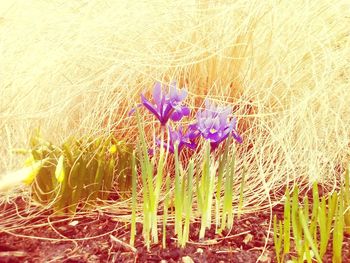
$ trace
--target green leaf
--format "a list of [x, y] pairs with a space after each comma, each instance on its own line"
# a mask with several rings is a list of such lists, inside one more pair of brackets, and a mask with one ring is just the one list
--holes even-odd
[[327, 232], [329, 232], [330, 233], [332, 225], [334, 215], [335, 215], [338, 204], [338, 195], [335, 191], [328, 199], [328, 213], [326, 219], [327, 217]]
[[[275, 250], [277, 261], [279, 263], [281, 262], [281, 258], [280, 256], [281, 250], [281, 246], [282, 240], [281, 242], [282, 236], [280, 231], [279, 233], [280, 228], [277, 228], [277, 217], [278, 216], [274, 215], [273, 222], [273, 229], [274, 233], [273, 237], [274, 241]], [[279, 221], [279, 225], [280, 227], [280, 223]]]
[[313, 236], [315, 241], [316, 241], [317, 237], [317, 223], [319, 207], [320, 203], [319, 199], [318, 186], [316, 182], [313, 185], [313, 204], [311, 217], [310, 230], [311, 235]]
[[192, 198], [193, 184], [194, 164], [193, 160], [191, 159], [189, 163], [188, 174], [188, 182], [185, 200], [184, 202], [185, 206], [184, 208], [185, 212], [185, 216], [184, 229], [182, 234], [182, 238], [181, 247], [185, 247], [187, 240], [188, 242], [189, 236], [189, 231], [190, 221], [192, 209]]
[[55, 171], [55, 176], [58, 182], [61, 183], [62, 183], [65, 177], [64, 159], [64, 157], [65, 156], [61, 155], [58, 160]]
[[307, 196], [306, 196], [304, 200], [304, 210], [303, 212], [307, 221], [308, 224], [309, 218], [309, 200]]
[[287, 186], [286, 192], [285, 194], [286, 198], [284, 206], [284, 254], [289, 253], [290, 249], [290, 225], [291, 217], [290, 208], [291, 204], [290, 203], [290, 198], [289, 189]]
[[345, 177], [344, 182], [345, 180], [343, 199], [344, 197], [344, 210], [346, 210], [344, 217], [344, 224], [345, 230], [347, 234], [350, 234], [350, 165], [347, 166], [345, 173]]
[[132, 173], [132, 209], [131, 222], [130, 241], [130, 245], [133, 246], [134, 246], [135, 237], [136, 233], [136, 216], [137, 196], [137, 183], [136, 172], [135, 151], [132, 155], [131, 169]]
[[306, 216], [304, 214], [302, 209], [299, 209], [299, 217], [300, 221], [306, 240], [314, 253], [316, 260], [320, 263], [322, 263], [322, 260], [318, 252], [317, 246], [315, 244], [308, 227], [308, 224]]
[[323, 198], [322, 196], [320, 205], [318, 209], [319, 210], [318, 215], [318, 219], [320, 231], [320, 257], [323, 257], [327, 249], [328, 240], [330, 235], [330, 231], [328, 231], [327, 226], [327, 215], [326, 202], [324, 196]]
[[167, 174], [166, 179], [166, 187], [165, 191], [166, 193], [164, 203], [163, 223], [163, 233], [162, 246], [164, 250], [166, 247], [166, 235], [167, 231], [166, 228], [168, 217], [168, 209], [170, 205], [170, 198], [171, 200], [170, 193], [171, 195], [170, 188], [170, 178], [169, 174]]
[[220, 209], [222, 205], [222, 183], [223, 179], [224, 171], [227, 165], [227, 158], [228, 154], [229, 146], [231, 143], [231, 138], [228, 138], [227, 142], [225, 144], [224, 154], [220, 157], [217, 180], [216, 189], [216, 216], [216, 232], [221, 232], [221, 228], [220, 230], [217, 229], [220, 223], [220, 218], [221, 220], [222, 213], [220, 213]]
[[299, 209], [298, 195], [299, 193], [298, 187], [296, 186], [293, 191], [292, 198], [292, 228], [294, 239], [296, 241], [294, 241], [296, 249], [299, 255], [302, 256], [303, 254], [302, 235], [302, 231], [300, 224], [298, 211]]
[[[342, 253], [344, 224], [344, 220], [343, 213], [344, 211], [343, 202], [342, 198], [339, 198], [338, 204], [335, 215], [335, 219], [333, 235], [333, 253], [332, 262], [335, 263], [341, 263], [342, 261]], [[342, 192], [341, 190], [341, 194], [343, 194]]]
[[23, 168], [15, 173], [17, 177], [22, 178], [22, 180], [25, 184], [30, 185], [38, 174], [40, 170], [44, 165], [48, 158], [43, 159], [45, 160], [38, 161], [31, 164], [30, 166]]

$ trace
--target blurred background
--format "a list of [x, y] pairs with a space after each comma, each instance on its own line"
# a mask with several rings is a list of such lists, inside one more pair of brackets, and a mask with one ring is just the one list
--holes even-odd
[[239, 148], [240, 164], [248, 164], [248, 176], [256, 179], [255, 189], [263, 182], [269, 188], [293, 181], [318, 179], [326, 185], [332, 186], [342, 170], [343, 165], [350, 161], [350, 21], [348, 0], [292, 1], [267, 0], [263, 1], [196, 1], [192, 0], [158, 1], [68, 1], [56, 0], [10, 1], [0, 0], [0, 175], [21, 168], [24, 157], [14, 153], [12, 149], [26, 147], [33, 129], [40, 128], [43, 136], [58, 144], [70, 135], [116, 132], [122, 138], [130, 138], [137, 132], [132, 119], [127, 113], [139, 99], [140, 92], [148, 92], [156, 81], [167, 82], [174, 80], [189, 90], [189, 104], [199, 108], [205, 97], [233, 106], [239, 121], [239, 131], [243, 134], [244, 142]]

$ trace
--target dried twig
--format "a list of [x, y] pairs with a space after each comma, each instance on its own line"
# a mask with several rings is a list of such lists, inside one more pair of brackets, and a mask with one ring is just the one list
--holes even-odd
[[119, 245], [120, 245], [126, 249], [127, 251], [131, 251], [131, 252], [135, 253], [137, 252], [136, 248], [126, 243], [121, 240], [116, 238], [115, 236], [111, 235], [110, 236], [111, 240], [115, 242]]

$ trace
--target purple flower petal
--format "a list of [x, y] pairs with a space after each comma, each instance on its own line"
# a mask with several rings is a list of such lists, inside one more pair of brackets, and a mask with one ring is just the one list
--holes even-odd
[[165, 94], [160, 83], [157, 82], [154, 87], [153, 92], [153, 97], [155, 104], [154, 105], [143, 96], [145, 95], [141, 95], [142, 104], [153, 114], [157, 117], [161, 124], [161, 125], [165, 125], [170, 118], [175, 121], [179, 121], [183, 116], [187, 116], [190, 114], [190, 110], [186, 107], [180, 104], [187, 95], [187, 90], [182, 90], [178, 91], [176, 87], [176, 82], [171, 83], [169, 89], [169, 93]]
[[197, 144], [194, 142], [190, 142], [192, 143], [186, 143], [186, 146], [191, 149], [194, 150], [197, 148]]
[[181, 119], [183, 116], [181, 112], [175, 112], [177, 111], [173, 112], [171, 115], [171, 119], [174, 121], [178, 121], [181, 120]]
[[161, 124], [164, 125], [165, 125], [167, 121], [168, 121], [172, 114], [174, 109], [170, 106], [172, 105], [167, 104], [164, 109], [164, 111], [163, 111], [161, 116], [162, 116]]
[[234, 130], [232, 133], [233, 138], [239, 143], [241, 144], [243, 141], [242, 137]]
[[137, 106], [131, 109], [128, 113], [128, 115], [129, 117], [135, 113], [136, 111], [136, 107], [138, 108], [142, 106], [142, 104], [138, 104]]
[[211, 149], [212, 151], [216, 149], [219, 145], [220, 144], [216, 142], [212, 142], [210, 143]]
[[224, 124], [228, 123], [227, 122], [227, 119], [230, 113], [231, 113], [231, 109], [229, 107], [225, 109], [220, 113], [220, 114], [219, 118], [221, 123]]
[[205, 99], [205, 108], [209, 110], [211, 108], [211, 104], [209, 99]]
[[141, 94], [141, 100], [143, 105], [153, 114], [160, 120], [160, 115], [155, 107], [145, 98], [143, 94]]
[[180, 101], [184, 100], [187, 96], [188, 93], [186, 89], [181, 89], [179, 95], [179, 99]]
[[188, 107], [184, 106], [182, 108], [182, 115], [185, 116], [189, 116], [190, 114], [190, 109]]
[[[169, 135], [168, 142], [164, 144], [164, 148], [169, 147], [169, 152], [174, 153], [175, 144], [178, 143], [178, 152], [180, 153], [183, 148], [187, 147], [193, 150], [195, 149], [197, 145], [190, 139], [189, 138], [189, 134], [193, 133], [192, 132], [189, 128], [186, 133], [183, 132], [183, 128], [181, 126], [177, 129], [179, 130], [173, 130], [169, 125]], [[157, 140], [157, 145], [160, 146], [160, 142], [161, 141]]]
[[221, 138], [221, 136], [217, 133], [210, 133], [207, 135], [207, 139], [208, 139], [213, 142], [218, 142]]
[[214, 141], [219, 144], [220, 143], [223, 141], [229, 136], [230, 132], [229, 130], [228, 130], [224, 132], [217, 141]]
[[148, 149], [148, 154], [151, 158], [154, 154], [154, 150], [152, 149]]
[[170, 100], [174, 100], [176, 101], [178, 100], [177, 97], [176, 82], [172, 82], [169, 87], [169, 98]]
[[235, 128], [236, 128], [236, 118], [233, 118], [232, 121], [228, 122], [229, 116], [232, 110], [230, 107], [225, 107], [217, 106], [209, 101], [210, 100], [205, 100], [205, 104], [206, 108], [202, 111], [197, 112], [197, 122], [195, 125], [199, 133], [206, 139], [210, 141], [213, 148], [215, 148], [223, 141], [228, 137], [231, 132], [235, 139], [239, 142], [243, 141], [242, 140]]
[[232, 129], [236, 129], [237, 125], [237, 119], [234, 117], [230, 124], [230, 127], [232, 127]]
[[213, 119], [208, 119], [210, 118], [206, 119], [205, 119], [203, 123], [203, 126], [208, 129], [211, 129], [213, 125]]
[[188, 140], [193, 140], [197, 138], [199, 135], [200, 137], [200, 131], [198, 129], [197, 124], [191, 124], [193, 125], [189, 125], [189, 130], [187, 136], [190, 139]]
[[174, 121], [178, 121], [182, 119], [182, 117], [187, 116], [191, 113], [190, 112], [189, 108], [185, 107], [177, 107], [179, 108], [175, 108], [175, 110], [171, 115], [171, 119]]
[[132, 108], [128, 113], [128, 115], [129, 117], [135, 113], [136, 109], [137, 108]]
[[154, 87], [153, 92], [153, 98], [158, 108], [159, 111], [159, 108], [162, 103], [162, 94], [161, 83], [157, 82]]

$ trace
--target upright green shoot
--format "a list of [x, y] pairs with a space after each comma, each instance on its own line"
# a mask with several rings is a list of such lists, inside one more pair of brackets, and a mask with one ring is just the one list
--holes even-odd
[[318, 215], [320, 203], [319, 197], [318, 186], [316, 181], [313, 185], [312, 190], [313, 197], [312, 206], [312, 210], [310, 226], [310, 232], [315, 242], [317, 241], [317, 229]]
[[309, 251], [308, 247], [310, 246], [313, 252], [315, 257], [319, 263], [322, 263], [322, 260], [318, 252], [317, 246], [314, 241], [314, 240], [310, 232], [308, 225], [308, 218], [306, 214], [305, 216], [303, 209], [299, 209], [299, 218], [301, 226], [303, 230], [304, 234], [306, 240], [304, 241], [305, 243], [305, 251], [309, 262], [310, 261], [311, 262]]
[[214, 187], [215, 169], [210, 169], [210, 146], [209, 142], [206, 142], [205, 151], [202, 169], [202, 173], [200, 179], [198, 173], [197, 182], [197, 194], [198, 206], [201, 216], [201, 226], [199, 236], [200, 240], [204, 238], [206, 227], [210, 228], [211, 224], [211, 214], [212, 202], [214, 191]]
[[243, 170], [240, 188], [239, 202], [238, 206], [238, 210], [237, 215], [239, 219], [240, 217], [242, 212], [243, 202], [244, 201], [243, 198], [243, 194], [245, 183], [246, 168], [244, 166]]
[[344, 208], [345, 212], [344, 217], [344, 224], [345, 232], [348, 234], [350, 234], [350, 165], [348, 165], [347, 169], [346, 169], [344, 181], [345, 181], [344, 186], [344, 191], [343, 195], [344, 199]]
[[297, 186], [296, 186], [293, 191], [292, 198], [292, 207], [291, 211], [292, 217], [292, 230], [294, 238], [294, 242], [298, 255], [303, 255], [304, 249], [303, 243], [302, 240], [302, 226], [300, 225], [299, 216], [299, 200], [298, 202], [299, 190]]
[[290, 223], [291, 219], [290, 206], [290, 197], [289, 188], [287, 188], [285, 195], [286, 198], [284, 206], [284, 222], [283, 226], [284, 244], [284, 248], [283, 252], [284, 254], [289, 253], [290, 249]]
[[322, 258], [326, 251], [329, 237], [330, 237], [330, 232], [328, 232], [327, 221], [327, 214], [326, 201], [324, 195], [321, 199], [320, 205], [318, 208], [318, 219], [320, 238], [320, 257]]
[[233, 225], [233, 203], [232, 205], [233, 199], [233, 195], [232, 191], [233, 187], [233, 178], [235, 174], [235, 153], [234, 151], [231, 157], [230, 156], [230, 161], [228, 164], [228, 168], [226, 169], [225, 178], [225, 188], [223, 206], [221, 230], [226, 228], [231, 229]]
[[182, 173], [181, 175], [182, 169], [181, 164], [180, 164], [178, 156], [178, 145], [176, 142], [175, 147], [175, 152], [174, 150], [175, 159], [175, 198], [174, 202], [175, 210], [175, 234], [177, 234], [178, 238], [178, 240], [182, 240], [182, 222], [183, 202], [184, 199], [183, 194], [184, 196], [183, 190]]
[[175, 233], [178, 237], [178, 242], [181, 247], [185, 246], [188, 240], [189, 236], [189, 227], [192, 210], [193, 183], [194, 167], [194, 161], [191, 159], [189, 162], [187, 175], [186, 177], [178, 157], [178, 146], [176, 143], [175, 148], [175, 202], [174, 200], [175, 207]]
[[278, 216], [274, 215], [273, 221], [273, 225], [274, 235], [273, 235], [275, 250], [276, 258], [278, 263], [282, 262], [281, 259], [281, 252], [282, 248], [281, 250], [283, 240], [282, 229], [282, 225], [281, 221], [278, 221], [278, 227], [277, 224], [277, 217]]
[[128, 145], [121, 141], [118, 141], [112, 134], [107, 137], [101, 136], [94, 138], [84, 136], [79, 139], [69, 138], [61, 145], [57, 146], [43, 139], [38, 132], [31, 137], [30, 142], [31, 150], [26, 151], [30, 153], [30, 157], [26, 162], [32, 165], [41, 163], [40, 167], [30, 170], [28, 176], [23, 180], [30, 185], [32, 190], [32, 195], [35, 200], [45, 205], [50, 205], [55, 213], [69, 213], [74, 215], [79, 205], [80, 209], [90, 209], [98, 199], [106, 200], [109, 196], [109, 194], [114, 185], [114, 175], [118, 175], [118, 187], [123, 185], [123, 189], [117, 189], [126, 192], [132, 187], [127, 182], [130, 178], [130, 170], [131, 153]]
[[[189, 164], [187, 182], [187, 190], [185, 194], [184, 192], [184, 203], [183, 201], [184, 206], [185, 220], [182, 235], [182, 239], [180, 243], [181, 248], [185, 247], [185, 246], [188, 241], [189, 237], [189, 233], [190, 221], [192, 210], [192, 203], [193, 197], [192, 199], [193, 191], [193, 180], [194, 168], [194, 164], [193, 160], [190, 160]], [[185, 183], [184, 181], [183, 184]]]
[[[318, 188], [317, 184], [313, 184], [313, 202], [309, 204], [308, 197], [304, 198], [303, 206], [299, 208], [298, 196], [299, 192], [296, 186], [293, 192], [292, 197], [291, 213], [292, 229], [294, 237], [294, 244], [298, 257], [293, 259], [293, 262], [304, 262], [305, 260], [309, 263], [316, 259], [318, 263], [321, 262], [327, 250], [328, 245], [332, 229], [334, 226], [333, 235], [333, 255], [332, 262], [342, 262], [342, 253], [343, 233], [345, 230], [345, 212], [344, 207], [346, 203], [346, 183], [341, 185], [341, 189], [339, 193], [336, 192], [329, 194], [327, 200], [325, 196], [319, 197]], [[275, 214], [274, 219], [274, 239], [277, 261], [282, 262], [285, 254], [289, 252], [290, 247], [289, 242], [289, 238], [288, 223], [290, 215], [289, 206], [289, 191], [287, 188], [286, 193], [286, 201], [284, 207], [284, 220], [283, 224], [285, 228], [279, 226]], [[309, 205], [312, 205], [312, 214], [309, 216]], [[283, 256], [281, 256], [281, 248], [284, 242], [284, 249]], [[284, 230], [284, 238], [280, 235]]]
[[137, 114], [137, 119], [138, 127], [140, 134], [140, 140], [141, 146], [138, 146], [139, 155], [140, 155], [142, 179], [143, 187], [143, 208], [144, 212], [143, 233], [146, 244], [148, 251], [150, 248], [150, 235], [154, 243], [158, 243], [158, 225], [157, 212], [160, 195], [164, 166], [164, 150], [163, 143], [164, 129], [162, 129], [161, 142], [160, 152], [159, 157], [155, 181], [155, 185], [153, 181], [154, 171], [153, 163], [152, 165], [148, 154], [148, 150], [144, 131], [138, 110], [136, 110]]
[[[342, 250], [343, 244], [342, 246], [343, 240], [344, 222], [344, 218], [343, 214], [344, 210], [343, 202], [343, 198], [338, 198], [338, 203], [337, 208], [335, 214], [334, 228], [333, 235], [333, 253], [332, 262], [335, 263], [339, 263], [343, 262], [342, 259]], [[342, 186], [341, 192], [341, 196], [345, 195], [344, 194]]]
[[135, 156], [135, 152], [133, 152], [132, 159], [132, 164], [131, 162], [132, 168], [132, 205], [131, 224], [131, 230], [130, 245], [133, 246], [134, 246], [134, 242], [136, 233], [136, 217], [137, 197], [137, 183], [136, 172], [137, 174], [136, 167]]
[[166, 248], [166, 237], [167, 229], [166, 229], [168, 218], [168, 210], [170, 203], [171, 198], [170, 195], [170, 179], [169, 175], [167, 175], [166, 180], [166, 192], [164, 201], [164, 205], [163, 222], [163, 228], [162, 245], [163, 249]]
[[328, 195], [328, 199], [327, 202], [324, 196], [321, 198], [321, 202], [319, 203], [318, 214], [319, 236], [320, 234], [320, 251], [319, 253], [321, 258], [323, 257], [326, 252], [331, 233], [331, 230], [333, 221], [338, 204], [338, 195], [335, 191], [334, 193]]
[[228, 138], [227, 143], [226, 141], [224, 153], [220, 158], [218, 172], [218, 177], [216, 186], [215, 205], [216, 210], [215, 215], [216, 215], [215, 219], [216, 225], [216, 232], [220, 232], [218, 228], [220, 224], [221, 214], [220, 209], [222, 206], [222, 202], [221, 204], [222, 198], [222, 185], [223, 177], [225, 170], [227, 167], [227, 160], [229, 145], [231, 141], [231, 138]]

